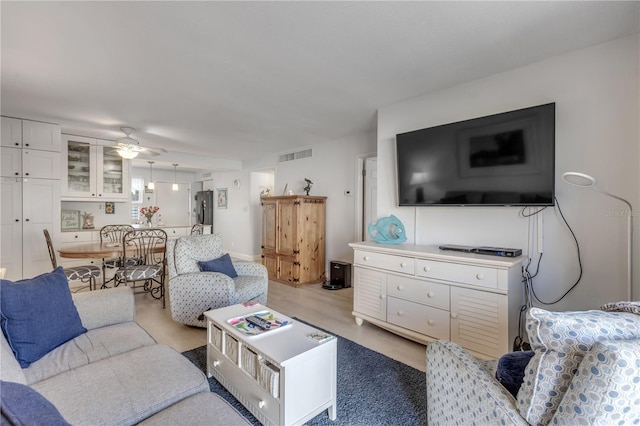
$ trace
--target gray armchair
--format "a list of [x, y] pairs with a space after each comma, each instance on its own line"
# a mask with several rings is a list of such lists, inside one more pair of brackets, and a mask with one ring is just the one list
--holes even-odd
[[225, 254], [222, 250], [222, 242], [220, 234], [189, 235], [167, 243], [167, 264], [169, 280], [169, 289], [170, 309], [173, 320], [192, 326], [206, 327], [206, 322], [202, 313], [208, 310], [251, 301], [263, 304], [267, 303], [268, 278], [266, 269], [261, 263], [245, 261], [233, 261], [233, 266], [239, 276], [232, 278], [220, 272], [201, 272], [198, 261], [208, 261], [218, 258]]

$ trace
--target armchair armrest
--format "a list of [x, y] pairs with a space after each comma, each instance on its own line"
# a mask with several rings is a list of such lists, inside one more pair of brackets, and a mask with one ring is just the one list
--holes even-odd
[[487, 370], [481, 363], [458, 345], [448, 341], [435, 341], [428, 343], [426, 353], [427, 416], [429, 424], [492, 424], [529, 425], [518, 413], [515, 399]]
[[83, 326], [89, 330], [115, 324], [133, 321], [135, 320], [135, 308], [133, 292], [131, 288], [127, 287], [114, 288], [73, 294], [72, 297], [81, 319]]
[[268, 275], [266, 267], [260, 263], [256, 262], [248, 261], [240, 261], [234, 260], [233, 265], [238, 275], [256, 276], [266, 278], [268, 278]]

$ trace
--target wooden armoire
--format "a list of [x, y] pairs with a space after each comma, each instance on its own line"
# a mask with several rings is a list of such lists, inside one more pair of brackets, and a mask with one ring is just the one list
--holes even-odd
[[262, 261], [268, 271], [269, 279], [294, 286], [300, 286], [306, 284], [325, 282], [326, 277], [325, 268], [325, 237], [326, 197], [297, 195], [285, 196], [261, 197], [261, 203], [263, 211]]

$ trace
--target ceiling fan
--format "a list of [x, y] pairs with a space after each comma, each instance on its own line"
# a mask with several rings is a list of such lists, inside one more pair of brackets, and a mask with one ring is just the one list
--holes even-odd
[[121, 127], [122, 132], [125, 134], [125, 137], [119, 138], [116, 142], [115, 150], [122, 158], [129, 159], [134, 159], [139, 153], [148, 154], [153, 156], [157, 156], [163, 153], [168, 153], [164, 148], [149, 148], [140, 146], [139, 141], [131, 136], [135, 131], [135, 129], [130, 127]]

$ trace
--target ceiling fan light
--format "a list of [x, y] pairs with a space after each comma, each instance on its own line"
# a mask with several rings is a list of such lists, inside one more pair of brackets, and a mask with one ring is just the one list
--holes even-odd
[[122, 158], [127, 159], [134, 159], [138, 154], [138, 152], [133, 150], [128, 147], [122, 147], [117, 149], [117, 152]]

